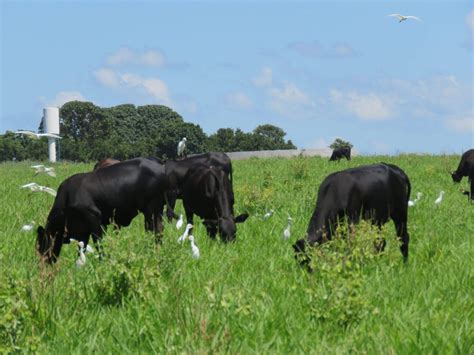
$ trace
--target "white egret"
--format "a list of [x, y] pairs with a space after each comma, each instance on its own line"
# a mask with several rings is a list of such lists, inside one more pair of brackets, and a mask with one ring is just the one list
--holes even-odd
[[52, 196], [56, 196], [56, 192], [54, 189], [44, 186], [39, 185], [36, 183], [30, 183], [28, 184], [22, 185], [21, 188], [29, 188], [31, 191], [36, 192], [45, 192], [51, 194]]
[[268, 211], [268, 212], [264, 214], [263, 219], [267, 219], [271, 217], [274, 213], [274, 210], [272, 210]]
[[421, 19], [415, 16], [404, 15], [398, 14], [391, 14], [387, 16], [395, 17], [399, 19], [399, 22], [405, 21], [409, 19], [413, 19], [419, 21], [421, 21]]
[[190, 235], [189, 236], [188, 238], [191, 244], [192, 255], [194, 259], [199, 259], [200, 255], [200, 253], [199, 249], [195, 243], [194, 240], [194, 236]]
[[35, 133], [30, 131], [26, 131], [20, 130], [21, 131], [16, 131], [13, 133], [19, 134], [23, 134], [31, 138], [38, 139], [42, 137], [45, 137], [59, 139], [63, 138], [58, 135], [51, 133]]
[[33, 223], [23, 225], [21, 229], [25, 232], [29, 232], [29, 231], [33, 230], [34, 226], [34, 222], [31, 222]]
[[76, 266], [81, 267], [86, 264], [86, 257], [84, 247], [84, 242], [80, 241], [81, 242], [78, 242], [79, 253], [79, 257], [76, 261]]
[[179, 237], [177, 241], [181, 244], [185, 241], [188, 236], [190, 229], [194, 228], [193, 227], [193, 225], [188, 223], [186, 226], [184, 233]]
[[178, 230], [182, 227], [183, 223], [183, 216], [181, 213], [178, 220], [176, 223], [176, 227]]
[[292, 219], [289, 215], [287, 220], [288, 222], [288, 224], [283, 233], [283, 237], [281, 237], [285, 240], [288, 240], [290, 238], [291, 234], [290, 228], [291, 228], [292, 223]]
[[30, 167], [34, 169], [35, 169], [35, 175], [37, 175], [41, 173], [45, 173], [50, 176], [55, 177], [56, 177], [56, 173], [55, 172], [54, 167], [46, 167], [43, 165], [34, 165]]
[[181, 141], [178, 143], [177, 152], [177, 156], [179, 157], [183, 155], [184, 153], [185, 148], [187, 139], [185, 138], [187, 137], [183, 137]]
[[434, 203], [435, 203], [435, 205], [439, 206], [443, 199], [443, 196], [445, 192], [443, 191], [441, 191], [437, 199], [436, 199]]
[[416, 202], [411, 200], [408, 201], [408, 206], [410, 207], [414, 206]]

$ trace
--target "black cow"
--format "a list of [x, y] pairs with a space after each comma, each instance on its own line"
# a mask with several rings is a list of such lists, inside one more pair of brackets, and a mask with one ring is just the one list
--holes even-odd
[[467, 176], [470, 183], [470, 194], [469, 192], [471, 202], [474, 201], [474, 149], [470, 149], [463, 154], [460, 162], [456, 171], [454, 171], [451, 175], [454, 182], [459, 183], [464, 176]]
[[203, 219], [208, 233], [214, 239], [218, 231], [222, 240], [226, 242], [235, 240], [236, 235], [236, 223], [244, 222], [247, 218], [249, 214], [244, 214], [234, 217], [233, 206], [234, 202], [231, 184], [229, 180], [227, 172], [222, 169], [213, 166], [209, 167], [202, 164], [189, 169], [186, 175], [181, 190], [184, 207], [188, 223], [193, 223], [193, 215], [195, 214]]
[[139, 211], [145, 215], [145, 229], [154, 232], [157, 237], [163, 232], [162, 215], [166, 198], [165, 193], [168, 183], [164, 165], [160, 164], [155, 158], [136, 158], [113, 165], [105, 169], [99, 169], [93, 172], [78, 174], [71, 176], [60, 185], [52, 208], [48, 216], [46, 227], [38, 226], [37, 248], [41, 256], [49, 263], [55, 262], [59, 256], [63, 242], [73, 238], [87, 245], [91, 234], [95, 243], [103, 234], [103, 228], [113, 221], [120, 226], [128, 226]]
[[[408, 202], [411, 190], [409, 178], [400, 168], [391, 164], [382, 163], [349, 169], [328, 175], [320, 185], [315, 209], [311, 218], [307, 231], [307, 240], [303, 239], [297, 241], [293, 246], [297, 256], [304, 251], [306, 242], [311, 246], [322, 243], [326, 240], [330, 240], [338, 222], [346, 218], [350, 224], [356, 224], [362, 218], [370, 221], [380, 227], [387, 222], [390, 217], [396, 226], [397, 235], [401, 241], [401, 252], [406, 262], [408, 254], [409, 235], [407, 229], [407, 220]], [[381, 250], [384, 246], [386, 241], [382, 241]]]
[[330, 158], [329, 161], [338, 161], [343, 158], [345, 157], [346, 159], [350, 161], [351, 159], [351, 148], [349, 147], [342, 147], [340, 148], [336, 148], [334, 149]]
[[177, 199], [182, 198], [181, 189], [186, 175], [191, 168], [198, 166], [206, 166], [208, 167], [213, 166], [222, 169], [228, 176], [230, 180], [230, 187], [232, 203], [234, 198], [232, 184], [232, 166], [230, 158], [225, 153], [215, 152], [206, 153], [190, 156], [181, 160], [169, 160], [165, 162], [166, 171], [169, 181], [169, 190], [167, 193], [168, 202], [171, 209], [167, 209], [167, 216], [169, 220], [176, 217], [173, 211]]

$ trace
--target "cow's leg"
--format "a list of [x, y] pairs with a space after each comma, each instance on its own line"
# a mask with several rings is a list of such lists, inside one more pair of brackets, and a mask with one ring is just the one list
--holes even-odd
[[156, 199], [150, 202], [147, 207], [143, 212], [145, 217], [145, 229], [154, 233], [156, 242], [161, 243], [162, 236], [163, 232], [163, 225], [162, 221], [164, 206], [164, 197], [161, 199]]
[[407, 219], [406, 212], [404, 216], [394, 216], [393, 219], [396, 227], [397, 235], [401, 243], [400, 248], [402, 254], [405, 262], [408, 260], [409, 235], [407, 229]]
[[99, 209], [94, 209], [89, 211], [85, 212], [85, 216], [86, 222], [89, 227], [87, 232], [82, 237], [84, 244], [84, 248], [86, 248], [88, 244], [89, 240], [89, 236], [91, 235], [95, 246], [96, 246], [99, 257], [101, 260], [103, 257], [103, 251], [101, 246], [101, 242], [104, 231], [102, 227], [102, 222], [101, 213]]
[[174, 210], [177, 198], [177, 194], [174, 192], [170, 192], [166, 194], [167, 202], [167, 206], [166, 213], [168, 221], [169, 222], [170, 222], [174, 219], [172, 218], [177, 218], [176, 213], [175, 215]]

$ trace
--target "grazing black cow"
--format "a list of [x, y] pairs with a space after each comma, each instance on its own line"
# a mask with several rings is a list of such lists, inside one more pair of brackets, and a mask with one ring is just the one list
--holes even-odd
[[209, 235], [214, 239], [218, 231], [222, 240], [226, 242], [235, 240], [236, 235], [236, 223], [244, 222], [247, 218], [249, 214], [244, 214], [234, 217], [233, 205], [234, 203], [231, 183], [228, 177], [228, 173], [222, 169], [213, 166], [209, 167], [202, 164], [189, 169], [184, 179], [184, 182], [181, 188], [183, 203], [188, 223], [193, 223], [193, 215], [195, 214], [202, 218]]
[[[303, 239], [297, 241], [293, 247], [297, 255], [304, 252], [306, 242], [311, 246], [322, 243], [326, 240], [330, 240], [338, 222], [347, 217], [349, 224], [356, 224], [362, 218], [370, 221], [380, 227], [387, 222], [390, 217], [396, 226], [397, 235], [401, 242], [401, 252], [406, 262], [408, 254], [409, 235], [407, 229], [407, 220], [408, 202], [411, 190], [409, 178], [400, 168], [391, 164], [382, 163], [349, 169], [328, 175], [320, 185], [315, 209], [311, 218], [307, 231], [307, 240]], [[383, 240], [382, 250], [385, 244]]]
[[104, 158], [99, 161], [94, 165], [93, 170], [94, 171], [98, 169], [106, 167], [119, 163], [121, 161], [111, 158]]
[[465, 175], [467, 176], [470, 183], [470, 194], [469, 192], [471, 202], [474, 201], [474, 149], [470, 149], [463, 154], [460, 162], [456, 171], [454, 171], [451, 175], [454, 182], [459, 183]]
[[346, 159], [350, 161], [351, 159], [351, 148], [349, 147], [342, 147], [340, 148], [336, 148], [334, 149], [330, 158], [329, 161], [338, 161], [343, 158], [345, 157]]
[[52, 208], [48, 216], [46, 227], [38, 226], [37, 248], [41, 256], [49, 263], [55, 262], [59, 256], [64, 239], [74, 238], [79, 241], [83, 241], [86, 247], [91, 234], [95, 243], [103, 234], [103, 228], [113, 221], [120, 226], [128, 226], [139, 211], [145, 215], [145, 229], [154, 232], [157, 237], [163, 232], [162, 215], [166, 198], [165, 193], [168, 181], [165, 171], [165, 167], [154, 158], [137, 158], [115, 164], [105, 169], [99, 169], [93, 172], [78, 174], [71, 176], [60, 185]]
[[234, 200], [232, 184], [232, 166], [230, 158], [225, 153], [215, 152], [206, 153], [190, 156], [181, 160], [169, 160], [165, 162], [166, 171], [169, 181], [169, 189], [167, 193], [168, 202], [171, 209], [167, 209], [167, 216], [169, 220], [176, 217], [173, 211], [177, 199], [182, 198], [181, 189], [186, 175], [191, 168], [198, 166], [206, 166], [208, 167], [213, 166], [222, 169], [228, 176], [230, 180], [230, 187], [232, 203], [233, 205]]

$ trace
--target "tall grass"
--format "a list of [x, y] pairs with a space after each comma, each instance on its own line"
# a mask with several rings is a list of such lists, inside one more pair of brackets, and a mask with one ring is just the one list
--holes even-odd
[[[57, 178], [42, 176], [34, 177], [28, 163], [0, 164], [0, 189], [3, 205], [0, 212], [0, 352], [29, 351], [64, 353], [101, 352], [217, 352], [340, 353], [353, 351], [365, 353], [474, 353], [473, 303], [474, 295], [474, 207], [452, 182], [448, 171], [456, 168], [459, 156], [404, 156], [396, 157], [356, 157], [350, 162], [329, 163], [323, 158], [255, 159], [234, 162], [234, 186], [236, 197], [236, 213], [248, 211], [252, 216], [238, 227], [237, 242], [229, 245], [209, 239], [197, 217], [194, 236], [202, 254], [199, 260], [192, 259], [189, 243], [180, 246], [175, 240], [182, 233], [171, 224], [166, 225], [163, 245], [155, 245], [153, 236], [144, 232], [142, 216], [137, 217], [130, 226], [119, 231], [109, 228], [104, 238], [105, 260], [98, 260], [90, 254], [84, 268], [76, 268], [77, 250], [73, 244], [64, 247], [59, 262], [53, 268], [40, 265], [34, 250], [35, 234], [21, 232], [21, 226], [32, 221], [43, 225], [53, 201], [51, 195], [29, 192], [18, 187], [31, 181], [56, 188], [67, 176], [92, 169], [92, 164], [56, 164]], [[316, 250], [313, 260], [315, 272], [308, 273], [296, 264], [291, 244], [304, 235], [313, 210], [318, 186], [329, 173], [347, 168], [381, 161], [397, 164], [411, 177], [412, 195], [419, 190], [424, 194], [420, 202], [409, 210], [410, 255], [408, 264], [403, 263], [393, 223], [389, 222], [381, 232], [388, 242], [384, 254], [374, 254], [371, 242], [379, 233], [364, 222], [358, 227], [354, 238], [335, 240]], [[289, 214], [294, 220], [291, 239], [285, 242], [281, 237]], [[434, 202], [441, 189], [447, 192], [441, 205], [435, 209]], [[260, 218], [270, 208], [276, 211], [268, 221]], [[184, 213], [179, 202], [176, 212]]]

